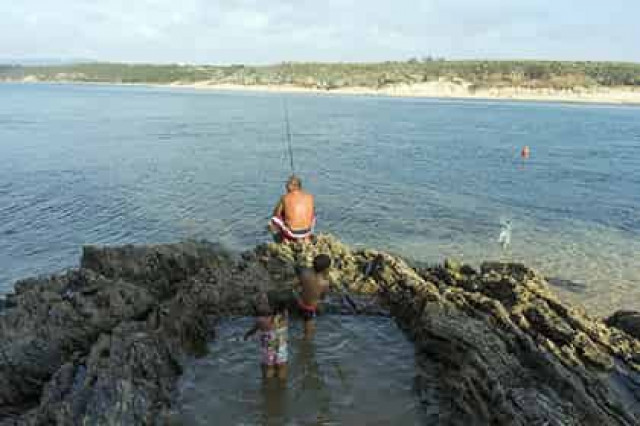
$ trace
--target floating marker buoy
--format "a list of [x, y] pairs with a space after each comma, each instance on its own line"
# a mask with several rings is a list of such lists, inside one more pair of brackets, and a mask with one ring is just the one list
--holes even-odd
[[529, 146], [525, 145], [522, 149], [521, 152], [521, 156], [524, 160], [525, 159], [529, 158], [530, 154], [530, 150]]

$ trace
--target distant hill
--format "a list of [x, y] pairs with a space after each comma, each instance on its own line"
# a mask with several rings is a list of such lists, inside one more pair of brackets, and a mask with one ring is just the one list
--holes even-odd
[[223, 84], [246, 85], [283, 85], [328, 90], [361, 87], [377, 89], [388, 87], [445, 81], [463, 85], [471, 91], [492, 88], [517, 87], [536, 89], [548, 88], [561, 90], [565, 89], [603, 87], [640, 87], [640, 64], [611, 62], [527, 61], [452, 61], [430, 58], [426, 60], [414, 60], [377, 63], [286, 63], [264, 66], [237, 65], [221, 66], [127, 64], [115, 63], [90, 63], [6, 66], [0, 68], [0, 81], [53, 81], [76, 82], [178, 84], [203, 83], [213, 85]]
[[82, 58], [49, 58], [6, 58], [0, 57], [0, 64], [5, 65], [35, 66], [61, 66], [77, 64], [84, 64], [96, 62], [94, 60]]

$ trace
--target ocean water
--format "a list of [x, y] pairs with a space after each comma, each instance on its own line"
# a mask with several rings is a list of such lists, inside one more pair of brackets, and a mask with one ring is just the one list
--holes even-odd
[[[272, 380], [262, 381], [261, 374], [258, 342], [256, 337], [246, 342], [240, 338], [256, 321], [252, 318], [243, 318], [226, 321], [219, 328], [218, 338], [211, 344], [208, 356], [188, 362], [178, 386], [178, 402], [174, 419], [177, 423], [192, 426], [218, 424], [259, 425], [400, 425], [438, 424], [439, 404], [440, 400], [435, 369], [424, 360], [417, 360], [414, 346], [389, 318], [371, 317], [343, 317], [335, 315], [318, 317], [317, 331], [313, 339], [304, 339], [300, 321], [290, 321], [288, 347], [287, 381]], [[429, 383], [428, 390], [417, 384]]]
[[[388, 250], [419, 261], [436, 262], [450, 255], [475, 264], [487, 259], [523, 261], [549, 276], [562, 297], [603, 315], [620, 308], [640, 309], [640, 107], [487, 101], [418, 99], [223, 92], [144, 87], [0, 84], [0, 292], [9, 292], [17, 279], [77, 265], [82, 245], [167, 242], [196, 237], [218, 241], [240, 250], [268, 240], [265, 224], [290, 172], [284, 135], [283, 100], [286, 96], [290, 116], [295, 165], [306, 187], [316, 195], [320, 232], [331, 232], [349, 244]], [[505, 251], [497, 241], [504, 220], [512, 221], [511, 244]], [[523, 162], [518, 154], [523, 145], [531, 146], [531, 157]]]

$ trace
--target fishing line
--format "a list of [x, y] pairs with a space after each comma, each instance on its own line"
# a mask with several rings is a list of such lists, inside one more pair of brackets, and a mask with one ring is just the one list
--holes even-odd
[[290, 162], [291, 174], [295, 174], [294, 160], [292, 144], [292, 139], [290, 127], [289, 113], [287, 101], [285, 97], [283, 97], [283, 105], [285, 121], [285, 126], [286, 140], [288, 147], [288, 153]]

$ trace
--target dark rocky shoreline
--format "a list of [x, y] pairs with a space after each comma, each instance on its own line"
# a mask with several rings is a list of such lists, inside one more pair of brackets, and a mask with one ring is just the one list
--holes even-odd
[[[640, 314], [621, 311], [602, 321], [559, 301], [543, 278], [521, 264], [484, 263], [479, 270], [451, 261], [434, 267], [414, 268], [398, 257], [371, 250], [353, 251], [330, 236], [320, 236], [313, 246], [264, 245], [243, 254], [231, 254], [219, 246], [202, 241], [152, 246], [84, 247], [80, 268], [60, 275], [19, 281], [0, 311], [0, 425], [94, 424], [125, 425], [144, 424], [169, 425], [175, 402], [175, 386], [187, 356], [202, 354], [215, 334], [216, 321], [228, 315], [252, 315], [252, 300], [260, 291], [287, 290], [295, 278], [295, 264], [308, 263], [316, 252], [329, 253], [337, 264], [332, 274], [336, 298], [345, 293], [359, 296], [354, 313], [377, 314], [387, 310], [415, 344], [418, 356], [428, 358], [437, 368], [439, 425], [640, 425]], [[434, 383], [423, 383], [425, 390]]]

